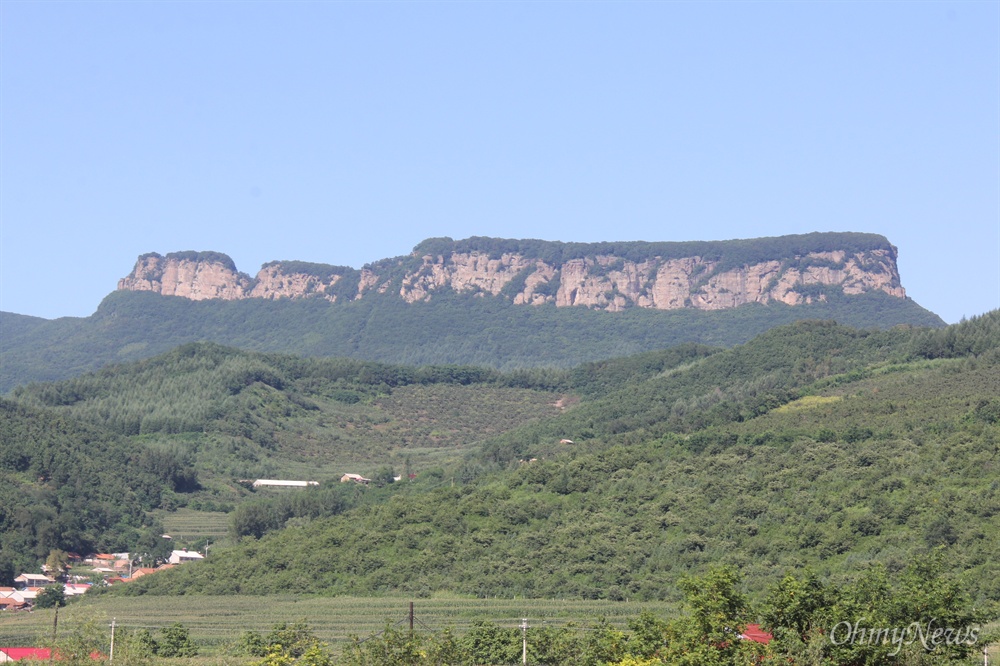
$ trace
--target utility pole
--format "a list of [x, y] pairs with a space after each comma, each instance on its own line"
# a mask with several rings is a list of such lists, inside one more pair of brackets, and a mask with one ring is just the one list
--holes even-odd
[[526, 649], [527, 645], [526, 636], [526, 631], [528, 627], [527, 620], [526, 618], [522, 618], [522, 622], [521, 626], [522, 632], [522, 665], [526, 666], [527, 662], [527, 656]]
[[56, 603], [54, 616], [53, 627], [53, 631], [52, 642], [53, 646], [50, 652], [50, 661], [51, 661], [56, 651], [55, 649], [55, 645], [57, 638], [58, 611], [59, 605], [60, 604]]
[[115, 631], [116, 622], [116, 618], [113, 618], [111, 625], [111, 642], [109, 654], [109, 662], [113, 662], [114, 653]]
[[414, 604], [411, 600], [409, 603], [409, 629], [411, 638], [414, 630]]

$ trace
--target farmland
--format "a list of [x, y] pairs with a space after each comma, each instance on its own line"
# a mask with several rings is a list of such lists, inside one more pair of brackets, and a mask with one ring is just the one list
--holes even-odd
[[[190, 629], [191, 637], [202, 654], [225, 654], [228, 648], [244, 631], [253, 630], [265, 633], [278, 623], [305, 620], [320, 639], [335, 649], [353, 636], [364, 637], [384, 629], [387, 623], [407, 622], [410, 599], [402, 597], [309, 597], [278, 595], [274, 596], [209, 596], [98, 598], [75, 602], [60, 611], [58, 623], [60, 634], [71, 632], [75, 626], [91, 620], [109, 626], [113, 618], [118, 627], [158, 629], [179, 622]], [[584, 627], [602, 618], [620, 627], [645, 609], [664, 617], [674, 613], [676, 606], [667, 602], [632, 602], [520, 599], [475, 599], [455, 597], [414, 599], [415, 630], [438, 631], [450, 628], [460, 632], [474, 620], [481, 619], [503, 626], [515, 626], [525, 617], [532, 626], [561, 626], [572, 622]], [[37, 610], [30, 613], [6, 613], [0, 616], [0, 632], [6, 643], [30, 645], [44, 643], [52, 637], [53, 610]]]

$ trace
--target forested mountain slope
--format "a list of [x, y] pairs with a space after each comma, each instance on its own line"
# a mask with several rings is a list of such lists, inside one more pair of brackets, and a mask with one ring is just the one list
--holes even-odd
[[146, 293], [118, 292], [109, 295], [91, 318], [46, 321], [0, 312], [0, 392], [29, 382], [61, 380], [111, 364], [151, 357], [192, 341], [209, 341], [250, 350], [284, 352], [317, 357], [345, 357], [411, 365], [442, 364], [482, 365], [505, 370], [529, 367], [571, 367], [585, 362], [623, 356], [689, 342], [721, 346], [740, 344], [773, 327], [804, 319], [826, 319], [861, 328], [888, 328], [899, 324], [940, 327], [941, 320], [912, 301], [877, 293], [835, 298], [809, 305], [753, 304], [722, 311], [629, 309], [621, 312], [547, 306], [525, 306], [463, 294], [441, 294], [430, 302], [407, 303], [387, 295], [341, 304], [317, 300], [195, 301]]
[[[20, 402], [103, 427], [146, 446], [174, 452], [195, 463], [205, 485], [216, 490], [221, 502], [236, 479], [282, 477], [314, 480], [337, 479], [348, 472], [371, 476], [384, 467], [402, 473], [405, 467], [422, 470], [447, 464], [480, 442], [526, 422], [558, 414], [567, 383], [567, 372], [541, 369], [502, 373], [493, 369], [461, 366], [400, 366], [346, 359], [307, 359], [290, 355], [248, 352], [209, 343], [192, 343], [151, 359], [113, 366], [63, 382], [31, 384], [17, 389], [11, 395]], [[693, 349], [692, 355], [710, 351]]]
[[174, 454], [129, 443], [106, 428], [0, 398], [0, 580], [9, 585], [16, 574], [33, 570], [54, 549], [84, 553], [100, 551], [140, 550], [161, 534], [147, 512], [161, 506], [165, 496], [193, 490], [199, 486], [196, 471]]
[[[647, 377], [630, 383], [621, 373], [596, 364], [627, 384], [618, 394], [610, 379], [606, 398], [587, 399], [565, 414], [499, 437], [466, 463], [464, 482], [395, 484], [382, 501], [271, 533], [251, 528], [278, 504], [248, 504], [235, 526], [252, 537], [214, 560], [137, 582], [120, 593], [158, 594], [303, 592], [354, 593], [453, 591], [462, 594], [676, 599], [678, 578], [722, 562], [744, 571], [750, 591], [766, 589], [787, 572], [809, 567], [833, 583], [868, 563], [879, 562], [894, 572], [922, 553], [941, 548], [950, 571], [966, 575], [966, 587], [981, 599], [1000, 600], [1000, 541], [1000, 314], [993, 313], [941, 331], [861, 332], [821, 323], [805, 323], [773, 331], [745, 346], [647, 372]], [[580, 443], [560, 443], [556, 433], [577, 433]], [[597, 377], [588, 386], [590, 395], [602, 394]]]

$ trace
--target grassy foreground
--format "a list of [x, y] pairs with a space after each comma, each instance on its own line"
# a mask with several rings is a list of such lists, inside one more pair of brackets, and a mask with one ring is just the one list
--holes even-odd
[[[275, 624], [305, 620], [319, 638], [335, 649], [352, 636], [364, 637], [384, 629], [387, 623], [408, 627], [409, 597], [302, 597], [283, 595], [279, 596], [206, 596], [102, 598], [77, 601], [59, 611], [58, 630], [60, 635], [71, 632], [76, 625], [91, 620], [110, 627], [113, 618], [118, 627], [158, 629], [179, 622], [189, 628], [191, 639], [204, 655], [221, 654], [245, 631], [252, 629], [266, 634]], [[603, 617], [611, 624], [622, 627], [644, 609], [665, 617], [676, 613], [676, 606], [667, 602], [634, 602], [522, 599], [476, 599], [449, 597], [444, 598], [414, 599], [415, 630], [436, 631], [451, 628], [461, 632], [475, 620], [482, 619], [503, 626], [517, 626], [524, 617], [533, 626], [563, 626], [571, 622], [581, 626], [592, 625]], [[37, 610], [32, 612], [0, 614], [0, 635], [8, 645], [38, 645], [51, 641], [54, 615], [52, 610]]]

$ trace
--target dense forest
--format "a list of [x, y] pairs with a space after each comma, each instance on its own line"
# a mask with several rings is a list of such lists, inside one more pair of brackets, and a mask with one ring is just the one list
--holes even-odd
[[150, 516], [150, 511], [163, 506], [168, 496], [192, 491], [198, 487], [197, 471], [171, 452], [132, 446], [125, 439], [104, 428], [0, 398], [0, 584], [9, 585], [18, 573], [36, 570], [53, 549], [84, 554], [96, 552], [149, 549], [163, 531]]
[[279, 300], [197, 301], [142, 292], [114, 292], [106, 297], [92, 317], [47, 320], [0, 312], [0, 393], [32, 381], [52, 381], [72, 377], [110, 364], [152, 357], [189, 342], [210, 341], [243, 349], [321, 357], [346, 357], [406, 365], [455, 364], [486, 366], [503, 370], [533, 367], [573, 367], [582, 363], [635, 354], [691, 342], [726, 347], [744, 343], [775, 326], [806, 319], [825, 319], [860, 328], [890, 328], [897, 325], [942, 326], [940, 319], [910, 300], [892, 297], [880, 292], [848, 297], [831, 291], [826, 301], [792, 307], [783, 304], [749, 305], [721, 311], [631, 309], [621, 312], [547, 306], [516, 306], [506, 299], [440, 291], [431, 302], [406, 303], [391, 294], [372, 294], [361, 300], [332, 304], [322, 299]]
[[533, 239], [511, 239], [476, 237], [456, 241], [448, 237], [425, 239], [414, 248], [413, 255], [448, 256], [452, 253], [485, 253], [496, 260], [505, 254], [517, 254], [529, 259], [539, 259], [557, 268], [573, 259], [591, 258], [601, 255], [609, 255], [625, 260], [640, 262], [656, 257], [667, 260], [696, 256], [723, 263], [717, 270], [722, 271], [772, 260], [783, 260], [815, 253], [842, 251], [852, 254], [884, 249], [895, 255], [896, 250], [885, 237], [877, 234], [849, 232], [814, 233], [762, 238], [718, 241], [648, 242], [639, 241], [586, 243], [549, 241]]

